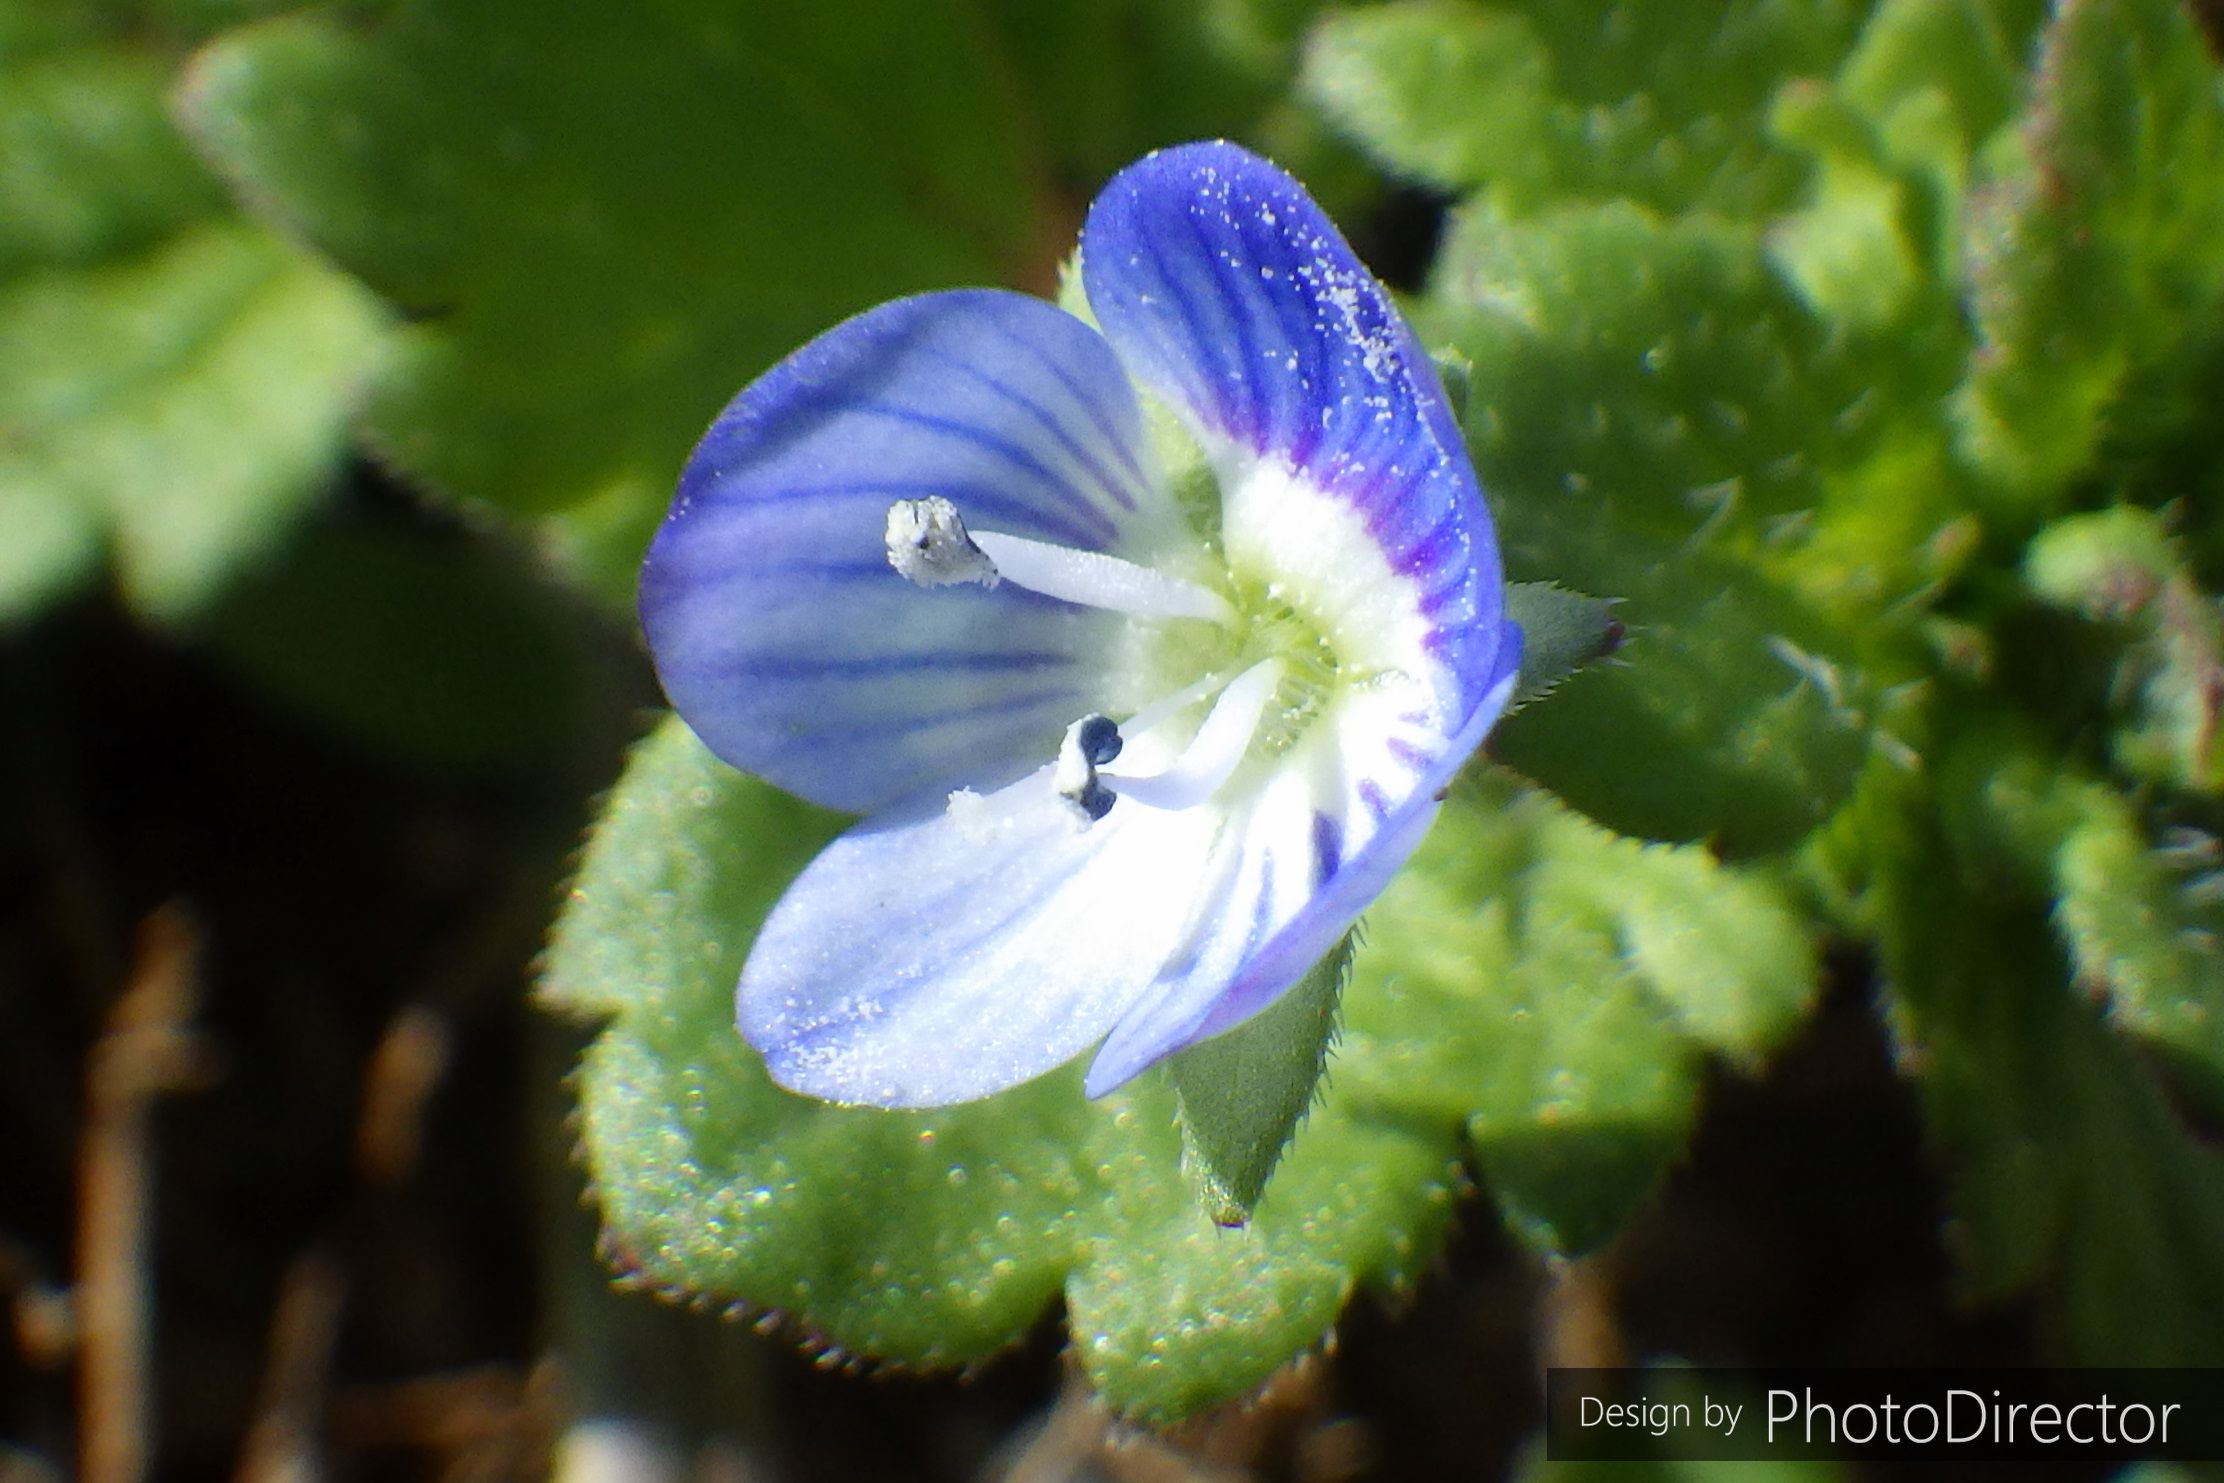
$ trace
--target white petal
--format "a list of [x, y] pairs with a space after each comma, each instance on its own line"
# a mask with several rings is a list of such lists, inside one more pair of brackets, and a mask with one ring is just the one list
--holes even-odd
[[828, 1100], [891, 1107], [938, 1106], [985, 1096], [1050, 1070], [1087, 1049], [1145, 992], [1188, 922], [1220, 819], [1217, 810], [1160, 811], [1122, 802], [1105, 819], [1083, 828], [1044, 770], [985, 798], [960, 795], [956, 806], [900, 822], [873, 821], [844, 835], [814, 862], [776, 908], [751, 954], [739, 988], [740, 1026], [781, 1086]]

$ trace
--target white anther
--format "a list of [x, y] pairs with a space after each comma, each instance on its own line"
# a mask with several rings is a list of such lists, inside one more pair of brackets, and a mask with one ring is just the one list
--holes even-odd
[[888, 508], [885, 535], [886, 554], [891, 566], [902, 576], [923, 588], [972, 582], [993, 588], [1000, 578], [997, 565], [970, 536], [953, 502], [939, 495], [917, 500], [898, 500]]

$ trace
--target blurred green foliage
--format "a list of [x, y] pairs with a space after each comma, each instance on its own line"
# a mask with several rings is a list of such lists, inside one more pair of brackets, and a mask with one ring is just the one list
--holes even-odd
[[361, 431], [381, 457], [425, 488], [529, 524], [584, 586], [628, 603], [639, 557], [689, 446], [742, 380], [839, 319], [900, 294], [967, 282], [1023, 282], [1048, 292], [1094, 182], [1148, 145], [1235, 127], [1253, 114], [1277, 63], [1268, 7], [1179, 6], [1153, 0], [1082, 9], [937, 0], [891, 7], [743, 5], [697, 0], [643, 9], [425, 1], [305, 12], [227, 36], [195, 59], [181, 103], [185, 120], [241, 194], [358, 275], [406, 313], [375, 365]]
[[363, 373], [380, 317], [372, 295], [262, 227], [241, 219], [169, 121], [165, 103], [177, 58], [214, 23], [239, 18], [246, 7], [149, 2], [127, 6], [17, 1], [0, 8], [0, 531], [0, 626], [22, 621], [112, 566], [125, 601], [150, 620], [175, 624], [203, 613], [241, 567], [272, 551], [314, 501], [344, 451], [349, 398]]
[[1826, 941], [1870, 950], [1886, 1023], [1953, 1191], [1952, 1240], [1971, 1294], [2044, 1293], [2055, 1353], [2083, 1363], [2224, 1363], [2224, 1171], [2188, 1121], [2224, 1111], [2224, 614], [2224, 102], [2216, 60], [2173, 0], [1713, 0], [1684, 6], [1526, 0], [1124, 0], [1078, 8], [999, 0], [797, 6], [678, 0], [618, 12], [497, 0], [372, 0], [275, 15], [251, 3], [0, 1], [0, 620], [19, 621], [108, 568], [148, 619], [192, 623], [353, 731], [497, 765], [553, 714], [510, 710], [475, 741], [462, 717], [499, 663], [448, 669], [413, 727], [375, 673], [392, 614], [432, 593], [448, 633], [530, 601], [476, 568], [447, 572], [328, 531], [288, 544], [355, 437], [404, 478], [530, 547], [595, 600], [619, 603], [691, 440], [745, 380], [842, 316], [899, 293], [979, 281], [1049, 290], [1091, 191], [1147, 146], [1224, 132], [1270, 149], [1355, 222], [1389, 179], [1443, 199], [1446, 229], [1410, 308], [1428, 343], [1467, 368], [1464, 422], [1515, 577], [1619, 597], [1629, 645], [1508, 720], [1355, 951], [1326, 1086], [1244, 1229], [1210, 1224], [1162, 1076], [1087, 1104], [1072, 1073], [934, 1115], [834, 1110], [776, 1092], [732, 1029], [731, 991], [756, 922], [839, 821], [727, 772], [671, 721], [638, 751], [588, 852], [547, 966], [548, 1002], [604, 1025], [579, 1078], [588, 1158], [614, 1250], [654, 1285], [783, 1314], [833, 1348], [905, 1363], [963, 1363], [1015, 1341], [1062, 1292], [1082, 1365], [1120, 1411], [1162, 1421], [1244, 1392], [1329, 1333], [1353, 1292], [1403, 1287], [1431, 1261], [1471, 1167], [1514, 1230], [1544, 1253], [1584, 1252], [1614, 1235], [1683, 1150], [1709, 1062], [1756, 1066], [1803, 1022]]

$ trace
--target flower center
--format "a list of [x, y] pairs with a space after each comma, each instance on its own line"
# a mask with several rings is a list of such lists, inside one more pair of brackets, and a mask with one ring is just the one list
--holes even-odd
[[[951, 500], [934, 496], [894, 502], [888, 513], [885, 541], [889, 564], [905, 578], [924, 587], [969, 583], [993, 587], [1002, 581], [1072, 603], [1126, 615], [1140, 629], [1136, 657], [1143, 674], [1159, 679], [1143, 693], [1180, 681], [1122, 722], [1096, 712], [1077, 719], [1067, 730], [1051, 771], [1051, 784], [1084, 826], [1103, 818], [1122, 796], [1155, 809], [1185, 809], [1210, 801], [1253, 754], [1270, 757], [1288, 749], [1327, 703], [1338, 681], [1339, 663], [1325, 637], [1267, 583], [1230, 577], [1235, 601], [1210, 587], [1105, 553], [1079, 550], [999, 532], [971, 531]], [[1208, 699], [1212, 706], [1185, 743], [1176, 742], [1181, 718]], [[1128, 748], [1137, 741], [1160, 765], [1140, 764]], [[1114, 766], [1125, 753], [1130, 767]]]

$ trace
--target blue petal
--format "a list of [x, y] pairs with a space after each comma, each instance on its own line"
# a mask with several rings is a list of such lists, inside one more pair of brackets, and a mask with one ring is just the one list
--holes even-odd
[[1482, 697], [1495, 664], [1501, 606], [1499, 563], [1489, 517], [1432, 364], [1387, 296], [1300, 185], [1270, 163], [1227, 143], [1204, 143], [1157, 152], [1117, 175], [1092, 206], [1083, 236], [1083, 274], [1091, 308], [1129, 371], [1176, 410], [1216, 456], [1224, 489], [1242, 477], [1246, 463], [1278, 465], [1351, 508], [1431, 624], [1431, 647], [1456, 678], [1461, 716]]
[[1089, 1069], [1085, 1090], [1091, 1098], [1112, 1091], [1166, 1056], [1239, 1025], [1272, 1003], [1330, 951], [1417, 848], [1440, 809], [1439, 795], [1478, 747], [1511, 696], [1520, 648], [1518, 630], [1501, 647], [1501, 671], [1459, 731], [1432, 744], [1388, 736], [1374, 758], [1355, 757], [1332, 737], [1319, 739], [1320, 754], [1311, 759], [1294, 753], [1272, 781], [1233, 818], [1217, 843], [1188, 935], [1150, 988], [1115, 1025]]
[[889, 1107], [933, 1106], [977, 1099], [1068, 1062], [1100, 1038], [1141, 993], [1173, 949], [1205, 867], [1217, 818], [1210, 810], [1165, 812], [1123, 804], [1084, 830], [1043, 770], [985, 798], [966, 799], [979, 818], [957, 809], [861, 824], [819, 856], [777, 906], [754, 946], [739, 987], [739, 1024], [779, 1085], [831, 1101]]
[[1148, 466], [1134, 391], [1101, 336], [1042, 300], [994, 291], [964, 291], [899, 300], [843, 324], [794, 354], [736, 397], [696, 449], [642, 571], [639, 610], [659, 676], [675, 707], [718, 756], [819, 804], [859, 812], [962, 782], [1001, 783], [1052, 755], [1064, 727], [1089, 708], [1120, 620], [1010, 586], [918, 588], [888, 567], [884, 545], [885, 512], [895, 499], [948, 496], [974, 526], [1147, 560], [1173, 518]]

